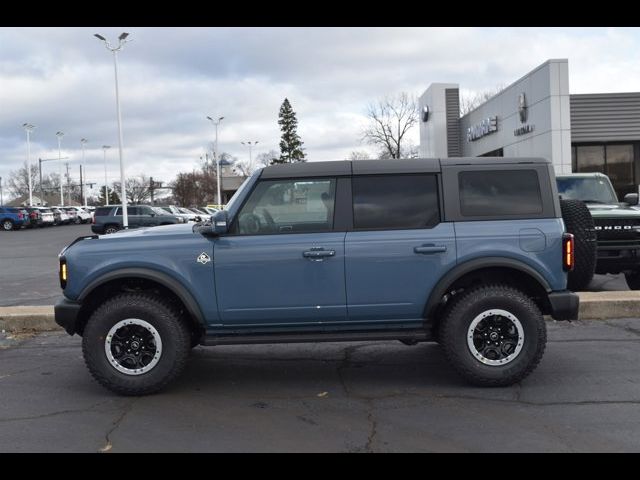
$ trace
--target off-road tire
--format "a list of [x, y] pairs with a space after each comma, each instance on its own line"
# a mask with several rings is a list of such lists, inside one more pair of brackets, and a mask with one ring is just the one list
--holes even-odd
[[[440, 326], [440, 342], [451, 365], [461, 376], [474, 385], [485, 387], [498, 387], [509, 386], [522, 380], [534, 370], [542, 358], [546, 344], [546, 326], [542, 315], [536, 304], [524, 293], [514, 288], [503, 285], [486, 285], [472, 288], [458, 295], [452, 300], [452, 304], [446, 311]], [[494, 309], [504, 310], [515, 316], [521, 324], [524, 332], [524, 340], [521, 352], [506, 365], [486, 365], [474, 357], [467, 343], [467, 334], [474, 318], [483, 312]]]
[[[122, 293], [107, 300], [93, 312], [84, 329], [82, 345], [85, 362], [93, 377], [102, 385], [113, 392], [123, 395], [146, 395], [160, 391], [180, 375], [186, 364], [190, 350], [191, 333], [187, 324], [181, 317], [177, 309], [170, 303], [154, 295], [146, 293]], [[105, 352], [105, 339], [110, 329], [119, 322], [130, 318], [142, 319], [152, 325], [157, 331], [162, 342], [162, 351], [158, 363], [148, 372], [138, 375], [128, 375], [117, 370], [109, 361]]]
[[574, 234], [575, 248], [575, 264], [574, 268], [568, 275], [567, 289], [574, 291], [583, 291], [588, 286], [592, 279], [595, 272], [596, 264], [597, 239], [596, 235], [594, 222], [590, 212], [584, 202], [577, 200], [570, 200], [564, 199], [560, 201], [562, 215], [567, 232]]

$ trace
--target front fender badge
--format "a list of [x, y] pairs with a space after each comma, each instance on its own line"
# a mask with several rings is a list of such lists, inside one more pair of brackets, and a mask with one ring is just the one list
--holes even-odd
[[197, 257], [197, 262], [200, 263], [204, 264], [203, 265], [211, 261], [211, 259], [207, 253], [203, 252]]

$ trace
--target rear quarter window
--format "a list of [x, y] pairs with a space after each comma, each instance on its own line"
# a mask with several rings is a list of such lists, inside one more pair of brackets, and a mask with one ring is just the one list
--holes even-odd
[[111, 207], [101, 207], [96, 209], [94, 213], [95, 216], [104, 216], [109, 215], [112, 209]]
[[533, 215], [543, 213], [543, 205], [538, 175], [535, 170], [522, 170], [495, 170], [467, 171], [459, 172], [458, 177], [460, 197], [460, 213], [464, 216]]

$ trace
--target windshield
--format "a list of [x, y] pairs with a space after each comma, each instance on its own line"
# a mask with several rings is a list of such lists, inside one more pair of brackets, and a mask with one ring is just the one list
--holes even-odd
[[573, 199], [580, 200], [586, 203], [618, 204], [618, 201], [615, 192], [606, 177], [557, 177], [558, 190], [563, 199]]

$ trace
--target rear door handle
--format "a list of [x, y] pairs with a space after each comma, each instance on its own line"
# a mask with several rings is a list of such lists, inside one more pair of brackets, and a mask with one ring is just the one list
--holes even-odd
[[312, 260], [322, 260], [327, 257], [335, 256], [335, 250], [325, 250], [322, 248], [312, 249], [303, 252], [303, 257], [308, 258]]
[[432, 245], [423, 245], [418, 247], [414, 247], [414, 252], [418, 254], [425, 254], [442, 253], [447, 251], [447, 247], [443, 245], [436, 245], [430, 244]]

